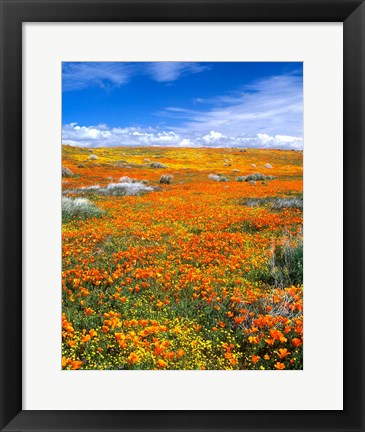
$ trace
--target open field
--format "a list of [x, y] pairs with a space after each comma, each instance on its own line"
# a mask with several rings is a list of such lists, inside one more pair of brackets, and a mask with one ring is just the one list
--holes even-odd
[[303, 369], [303, 255], [302, 238], [303, 208], [303, 153], [295, 151], [249, 149], [132, 147], [85, 149], [63, 145], [63, 166], [68, 168], [62, 177], [63, 199], [62, 349], [62, 365], [65, 369]]

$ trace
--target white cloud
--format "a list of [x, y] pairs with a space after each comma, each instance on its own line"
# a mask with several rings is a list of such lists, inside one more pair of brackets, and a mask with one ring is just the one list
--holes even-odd
[[[63, 126], [63, 142], [73, 145], [86, 146], [123, 146], [154, 145], [196, 147], [201, 146], [224, 147], [244, 147], [298, 149], [303, 149], [303, 111], [302, 78], [294, 75], [285, 75], [264, 79], [245, 86], [238, 92], [199, 101], [200, 110], [170, 106], [156, 114], [164, 117], [164, 130], [152, 127], [119, 127], [109, 128], [106, 124], [81, 126], [74, 122]], [[177, 78], [188, 71], [193, 74], [193, 66], [197, 68], [194, 72], [199, 72], [199, 65], [194, 63], [162, 63], [150, 63], [149, 71], [157, 81], [168, 82]], [[168, 120], [176, 126], [166, 124]]]
[[109, 128], [105, 125], [93, 126], [80, 126], [76, 123], [71, 123], [63, 126], [62, 133], [62, 143], [83, 147], [102, 147], [125, 146], [162, 146], [201, 147], [244, 147], [267, 148], [300, 149], [304, 146], [302, 137], [279, 135], [272, 136], [267, 134], [242, 134], [238, 136], [227, 136], [218, 131], [210, 131], [208, 134], [201, 136], [177, 133], [173, 131], [158, 131], [150, 128], [146, 129], [132, 127], [130, 128]]
[[222, 138], [226, 138], [222, 133], [213, 131], [210, 131], [210, 133], [206, 135], [204, 135], [201, 139], [207, 143], [215, 142], [221, 140]]
[[90, 87], [114, 88], [124, 85], [136, 74], [147, 75], [154, 81], [167, 83], [172, 82], [184, 75], [188, 74], [201, 72], [208, 67], [198, 63], [174, 62], [138, 63], [128, 62], [64, 62], [62, 66], [62, 85], [63, 91], [68, 91], [84, 89]]
[[184, 147], [194, 147], [194, 145], [189, 138], [184, 138], [180, 141], [179, 146]]
[[159, 116], [164, 115], [168, 118], [179, 119], [183, 122], [176, 128], [176, 132], [188, 131], [199, 136], [206, 135], [209, 131], [219, 129], [220, 133], [230, 136], [265, 134], [271, 136], [303, 136], [303, 98], [301, 82], [302, 78], [292, 75], [284, 75], [261, 80], [244, 87], [241, 91], [234, 94], [220, 96], [205, 101], [204, 105], [205, 109], [200, 111], [183, 109], [180, 113], [178, 107], [174, 107], [173, 111], [169, 108], [163, 112], [159, 112]]
[[62, 87], [64, 91], [76, 90], [94, 86], [98, 86], [104, 88], [119, 87], [127, 82], [133, 70], [133, 67], [127, 63], [109, 62], [64, 62], [62, 66]]
[[147, 72], [155, 81], [162, 82], [171, 82], [177, 80], [180, 76], [185, 75], [189, 73], [196, 73], [201, 72], [207, 69], [207, 66], [198, 63], [178, 62], [155, 62], [149, 64], [147, 68]]

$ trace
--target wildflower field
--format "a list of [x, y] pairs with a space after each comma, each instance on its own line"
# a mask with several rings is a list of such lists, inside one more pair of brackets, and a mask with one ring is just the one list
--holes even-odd
[[217, 148], [125, 147], [88, 149], [63, 145], [62, 195], [62, 369], [96, 369], [264, 370], [303, 369], [303, 154], [298, 151]]

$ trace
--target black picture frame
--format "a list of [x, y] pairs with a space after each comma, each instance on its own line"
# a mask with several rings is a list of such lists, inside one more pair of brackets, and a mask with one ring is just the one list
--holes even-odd
[[[248, 431], [365, 431], [364, 344], [365, 340], [364, 251], [364, 113], [365, 7], [363, 1], [354, 0], [194, 0], [147, 1], [99, 0], [46, 0], [0, 0], [1, 26], [1, 122], [0, 129], [1, 137], [0, 158], [1, 204], [0, 219], [1, 245], [0, 276], [1, 280], [0, 377], [1, 394], [0, 417], [0, 430], [5, 431]], [[105, 411], [22, 411], [22, 185], [22, 22], [139, 22], [343, 22], [344, 38], [344, 277], [344, 409], [340, 411]], [[319, 360], [318, 368], [325, 367]]]

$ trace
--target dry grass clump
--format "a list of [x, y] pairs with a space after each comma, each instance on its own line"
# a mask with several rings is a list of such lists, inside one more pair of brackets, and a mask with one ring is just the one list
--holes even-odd
[[267, 207], [275, 210], [279, 210], [289, 208], [296, 208], [302, 210], [303, 208], [303, 199], [300, 197], [266, 197], [262, 198], [251, 198], [243, 200], [242, 204], [249, 207]]
[[298, 197], [294, 197], [280, 198], [279, 197], [274, 200], [272, 204], [272, 208], [276, 209], [293, 208], [303, 209], [303, 199]]
[[63, 222], [74, 217], [81, 217], [85, 218], [90, 217], [97, 217], [101, 216], [104, 212], [86, 198], [77, 198], [73, 199], [68, 197], [62, 197], [62, 216]]
[[282, 245], [277, 245], [272, 249], [269, 264], [269, 272], [267, 280], [270, 284], [280, 287], [295, 286], [303, 284], [303, 241], [300, 239], [298, 243], [293, 243], [289, 239]]
[[162, 184], [170, 184], [173, 177], [172, 175], [162, 175], [160, 178], [159, 183]]
[[107, 187], [102, 189], [101, 192], [103, 195], [122, 196], [133, 196], [140, 195], [144, 193], [153, 191], [155, 189], [150, 186], [146, 186], [145, 184], [138, 182], [134, 182], [132, 183], [111, 183], [107, 185]]
[[74, 173], [68, 168], [64, 166], [62, 166], [62, 177], [70, 177], [74, 175]]
[[273, 168], [271, 164], [267, 163], [264, 165], [267, 169], [272, 169]]
[[132, 183], [137, 181], [133, 179], [128, 176], [123, 176], [119, 179], [119, 183]]
[[64, 194], [72, 194], [91, 195], [114, 196], [134, 196], [141, 195], [147, 192], [150, 192], [154, 190], [154, 188], [146, 185], [146, 181], [139, 182], [134, 180], [135, 181], [129, 182], [130, 181], [124, 182], [110, 183], [104, 187], [97, 185], [95, 185], [69, 190], [64, 191]]
[[96, 155], [92, 154], [89, 156], [90, 161], [91, 160], [97, 160], [98, 158]]

